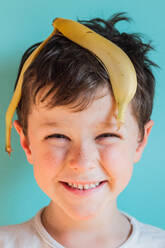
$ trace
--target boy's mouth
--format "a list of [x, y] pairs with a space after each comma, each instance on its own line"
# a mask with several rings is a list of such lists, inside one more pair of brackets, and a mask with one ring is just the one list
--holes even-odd
[[94, 192], [94, 191], [98, 190], [103, 187], [103, 185], [108, 181], [106, 180], [103, 181], [90, 183], [81, 183], [83, 182], [79, 183], [65, 182], [60, 181], [62, 182], [60, 182], [65, 188], [65, 189], [69, 190], [69, 191], [79, 195], [80, 193], [80, 195], [84, 195], [85, 194], [86, 196], [86, 193]]

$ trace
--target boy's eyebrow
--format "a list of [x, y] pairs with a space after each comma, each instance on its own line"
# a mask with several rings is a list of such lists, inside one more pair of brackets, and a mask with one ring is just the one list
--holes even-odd
[[[60, 127], [64, 125], [66, 123], [62, 122], [60, 123], [58, 122], [53, 121], [51, 122], [50, 120], [49, 122], [45, 122], [41, 124], [41, 127]], [[101, 122], [97, 124], [96, 127], [99, 128], [108, 128], [117, 127], [117, 124], [115, 123], [105, 122]]]
[[52, 123], [50, 120], [49, 122], [45, 122], [41, 124], [41, 127], [51, 126], [50, 127], [52, 126], [55, 127], [60, 127], [62, 123], [60, 123], [52, 121]]
[[117, 123], [105, 122], [101, 122], [97, 124], [96, 127], [101, 128], [99, 127], [104, 128], [115, 128], [116, 127], [117, 129]]

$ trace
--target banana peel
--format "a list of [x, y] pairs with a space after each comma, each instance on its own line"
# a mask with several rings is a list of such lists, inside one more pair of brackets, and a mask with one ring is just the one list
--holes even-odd
[[102, 64], [107, 72], [109, 76], [118, 110], [117, 121], [119, 129], [123, 122], [124, 124], [124, 114], [129, 103], [134, 96], [137, 88], [137, 78], [135, 69], [130, 59], [126, 53], [120, 48], [115, 44], [84, 25], [72, 20], [61, 18], [55, 18], [52, 24], [54, 29], [51, 35], [34, 50], [25, 62], [22, 68], [15, 91], [6, 113], [6, 151], [10, 155], [12, 150], [11, 147], [11, 137], [12, 119], [17, 106], [20, 100], [24, 73], [35, 58], [51, 38], [58, 31], [66, 37], [72, 41], [76, 43], [82, 47], [90, 51]]

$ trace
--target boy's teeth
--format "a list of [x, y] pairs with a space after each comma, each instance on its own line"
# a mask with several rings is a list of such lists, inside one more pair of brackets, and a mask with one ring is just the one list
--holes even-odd
[[74, 188], [83, 189], [88, 189], [96, 187], [100, 184], [99, 182], [97, 183], [93, 184], [95, 183], [91, 184], [93, 183], [89, 184], [87, 184], [83, 185], [79, 184], [78, 185], [74, 183], [67, 183], [70, 187]]
[[81, 189], [83, 189], [83, 185], [78, 184], [78, 188]]

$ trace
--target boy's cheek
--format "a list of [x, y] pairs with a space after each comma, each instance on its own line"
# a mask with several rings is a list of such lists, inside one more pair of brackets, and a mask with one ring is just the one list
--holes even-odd
[[133, 161], [132, 154], [123, 150], [124, 149], [118, 149], [114, 148], [114, 150], [111, 146], [111, 149], [106, 149], [102, 155], [102, 162], [103, 166], [109, 177], [111, 189], [114, 192], [118, 193], [122, 191], [126, 186], [129, 182], [131, 178], [133, 169]]
[[121, 146], [117, 146], [117, 145], [115, 146], [110, 146], [104, 149], [101, 154], [101, 159], [103, 163], [103, 165], [107, 167], [109, 170], [114, 171], [116, 170], [117, 171], [122, 169], [123, 166], [124, 168], [126, 163], [127, 164], [130, 159], [127, 154], [127, 149], [123, 149]]
[[32, 155], [33, 159], [33, 163], [35, 167], [39, 167], [42, 168], [43, 171], [45, 171], [45, 173], [56, 173], [56, 171], [59, 171], [61, 166], [63, 165], [63, 163], [66, 151], [63, 149], [57, 149], [55, 148], [53, 149], [49, 147], [50, 148], [43, 146], [45, 147], [40, 147], [40, 149], [37, 149], [33, 150]]

